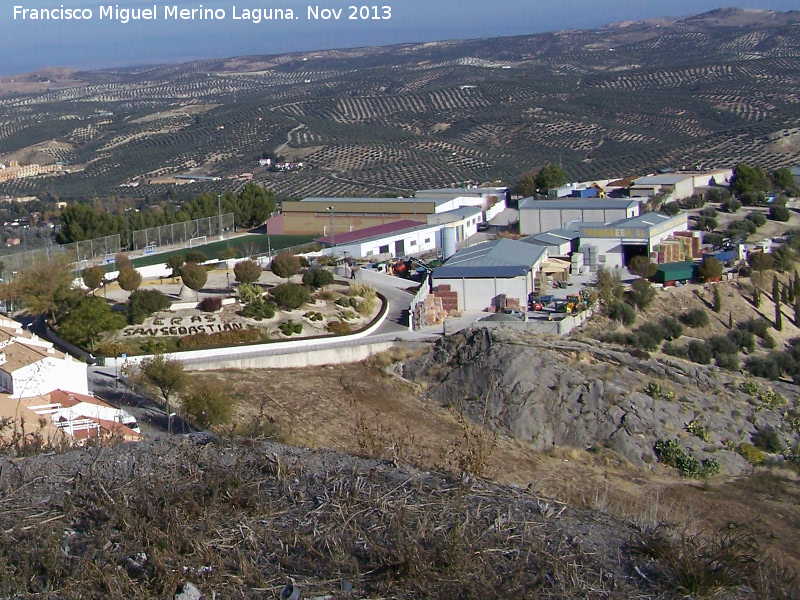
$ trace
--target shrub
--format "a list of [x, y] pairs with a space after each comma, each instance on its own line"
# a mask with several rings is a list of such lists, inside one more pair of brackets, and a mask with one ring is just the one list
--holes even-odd
[[709, 321], [708, 314], [702, 309], [697, 308], [682, 314], [679, 318], [683, 324], [693, 328], [704, 327], [708, 325]]
[[740, 351], [752, 352], [755, 350], [756, 344], [754, 334], [750, 331], [737, 328], [728, 332], [727, 336], [736, 346]]
[[143, 278], [139, 272], [131, 267], [124, 267], [119, 271], [117, 279], [120, 286], [123, 290], [132, 292], [140, 286]]
[[629, 305], [618, 301], [610, 304], [606, 307], [606, 313], [609, 319], [616, 321], [618, 321], [627, 327], [634, 324], [636, 321], [636, 311]]
[[658, 324], [652, 323], [644, 323], [633, 333], [630, 346], [632, 345], [638, 348], [651, 351], [657, 349], [664, 339], [663, 330]]
[[782, 370], [779, 363], [774, 355], [770, 355], [766, 357], [754, 356], [749, 357], [745, 363], [745, 367], [753, 376], [762, 377], [767, 379], [778, 380], [782, 374]]
[[697, 437], [703, 441], [707, 443], [711, 442], [711, 435], [707, 428], [696, 421], [691, 421], [685, 426], [685, 430], [689, 433]]
[[200, 303], [199, 307], [201, 311], [208, 312], [215, 312], [221, 309], [222, 305], [222, 299], [219, 297], [205, 297]]
[[308, 319], [313, 322], [317, 322], [325, 320], [322, 314], [318, 312], [306, 312], [303, 316], [303, 317]]
[[762, 339], [769, 335], [770, 323], [766, 319], [760, 318], [752, 318], [738, 324], [741, 330], [748, 331]]
[[663, 330], [664, 338], [668, 340], [674, 340], [682, 336], [683, 329], [678, 320], [669, 316], [665, 316], [660, 319], [659, 324]]
[[742, 207], [742, 203], [738, 199], [734, 198], [728, 198], [720, 203], [720, 208], [728, 213], [735, 213]]
[[82, 272], [82, 279], [85, 286], [90, 290], [94, 290], [100, 286], [104, 279], [106, 271], [102, 266], [94, 266], [85, 268]]
[[766, 224], [767, 219], [761, 212], [755, 211], [751, 211], [745, 218], [749, 221], [753, 223], [756, 227], [760, 227]]
[[770, 427], [765, 427], [762, 429], [758, 429], [751, 437], [751, 441], [755, 447], [765, 452], [776, 453], [780, 453], [784, 449], [777, 431]]
[[660, 212], [668, 216], [674, 216], [678, 214], [681, 210], [681, 206], [676, 202], [668, 202], [670, 203], [663, 204], [660, 208]]
[[711, 459], [701, 462], [682, 448], [676, 440], [661, 440], [655, 443], [654, 450], [659, 461], [667, 465], [678, 469], [685, 477], [705, 477], [717, 474], [721, 471], [718, 461]]
[[164, 294], [158, 290], [150, 289], [139, 290], [137, 289], [130, 294], [126, 309], [126, 316], [129, 324], [140, 324], [149, 316], [159, 311], [169, 309], [171, 305], [170, 299]]
[[303, 325], [300, 321], [296, 323], [290, 320], [281, 324], [279, 327], [280, 330], [284, 335], [289, 336], [302, 333]]
[[351, 325], [343, 321], [332, 321], [327, 324], [326, 329], [330, 332], [334, 334], [345, 334], [351, 331]]
[[657, 265], [651, 261], [648, 256], [636, 256], [632, 258], [628, 267], [628, 271], [632, 274], [637, 275], [641, 278], [648, 278], [653, 276], [657, 270]]
[[738, 345], [727, 336], [719, 335], [715, 335], [710, 338], [707, 343], [713, 356], [717, 358], [721, 355], [734, 355], [738, 353]]
[[377, 299], [375, 296], [371, 296], [365, 298], [360, 302], [356, 308], [357, 312], [362, 315], [367, 316], [374, 312], [377, 303]]
[[185, 260], [186, 263], [195, 263], [200, 264], [205, 262], [209, 259], [202, 251], [192, 250], [187, 253]]
[[768, 215], [771, 220], [782, 222], [786, 222], [790, 219], [791, 213], [789, 209], [785, 206], [778, 205], [774, 205], [770, 207]]
[[740, 455], [751, 464], [755, 465], [765, 462], [766, 456], [764, 452], [756, 448], [752, 443], [740, 443], [737, 450]]
[[712, 355], [711, 351], [705, 343], [697, 340], [691, 340], [686, 348], [687, 356], [691, 361], [700, 364], [707, 364], [711, 363]]
[[370, 286], [366, 284], [360, 283], [355, 283], [350, 285], [347, 294], [352, 297], [352, 296], [356, 296], [365, 298], [370, 297], [375, 297], [376, 293], [375, 289]]
[[270, 319], [275, 316], [276, 306], [273, 302], [267, 302], [263, 300], [264, 299], [260, 297], [246, 305], [238, 312], [241, 316], [259, 321], [266, 319]]
[[696, 222], [695, 227], [696, 230], [700, 230], [711, 231], [717, 228], [718, 224], [717, 220], [715, 218], [706, 216], [700, 216]]
[[332, 273], [323, 269], [315, 269], [306, 272], [303, 276], [303, 284], [312, 288], [319, 288], [333, 283], [334, 277]]
[[187, 262], [180, 270], [181, 279], [184, 285], [196, 292], [202, 288], [207, 281], [208, 274], [205, 268], [194, 262]]
[[194, 387], [182, 399], [181, 406], [186, 413], [198, 427], [207, 428], [214, 426], [227, 425], [233, 415], [234, 404], [229, 389], [219, 382], [212, 381]]
[[723, 188], [711, 188], [706, 191], [706, 198], [708, 202], [712, 202], [719, 203], [723, 202], [731, 197], [730, 190]]
[[720, 368], [732, 371], [738, 371], [740, 368], [740, 362], [737, 354], [722, 354], [717, 356], [715, 362], [716, 366]]
[[752, 221], [745, 219], [730, 222], [727, 228], [729, 235], [750, 235], [756, 232], [757, 226]]
[[178, 341], [177, 346], [182, 350], [202, 349], [244, 344], [253, 343], [257, 342], [261, 340], [261, 335], [259, 331], [252, 329], [232, 329], [209, 333], [197, 333], [181, 337]]
[[251, 283], [242, 283], [237, 286], [237, 294], [243, 303], [247, 304], [261, 299], [263, 295], [262, 290], [259, 286]]
[[720, 245], [725, 239], [723, 235], [718, 233], [709, 232], [703, 235], [703, 244], [710, 244], [714, 246]]
[[662, 388], [658, 383], [654, 382], [649, 382], [645, 387], [643, 391], [652, 398], [657, 399], [662, 396]]
[[241, 284], [251, 284], [258, 281], [262, 273], [262, 268], [257, 262], [250, 260], [246, 260], [238, 263], [234, 266], [234, 273], [236, 281]]
[[288, 283], [276, 286], [270, 290], [270, 294], [278, 306], [284, 309], [291, 310], [298, 308], [310, 300], [310, 294], [307, 288], [300, 284]]

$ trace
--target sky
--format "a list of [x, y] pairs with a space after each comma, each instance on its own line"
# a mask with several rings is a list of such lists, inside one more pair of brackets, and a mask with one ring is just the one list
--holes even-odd
[[[0, 46], [4, 60], [0, 61], [0, 75], [11, 75], [48, 67], [91, 69], [180, 62], [198, 59], [401, 43], [530, 34], [557, 30], [590, 28], [613, 22], [668, 16], [687, 16], [730, 5], [718, 0], [662, 0], [658, 2], [635, 0], [373, 0], [369, 3], [358, 0], [214, 0], [187, 2], [180, 0], [120, 0], [116, 4], [89, 0], [8, 0], [0, 3]], [[101, 7], [155, 10], [155, 19], [124, 22], [115, 18], [101, 17]], [[735, 0], [738, 7], [786, 11], [798, 8], [798, 0]], [[85, 20], [32, 20], [31, 15], [53, 8], [80, 12]], [[220, 19], [200, 19], [197, 11], [194, 19], [176, 19], [164, 13], [177, 5], [177, 9], [212, 9]], [[253, 18], [255, 10], [266, 12], [273, 9], [293, 10], [294, 20], [260, 20]], [[361, 7], [367, 19], [353, 18], [350, 6]], [[322, 9], [339, 11], [339, 18], [322, 19]], [[319, 20], [309, 15], [309, 8], [318, 8]]]

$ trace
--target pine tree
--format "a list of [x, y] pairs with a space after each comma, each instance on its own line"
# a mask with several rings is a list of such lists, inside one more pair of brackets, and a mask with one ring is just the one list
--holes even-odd
[[775, 304], [779, 305], [781, 301], [780, 296], [780, 283], [776, 274], [773, 279], [772, 290], [772, 299]]
[[775, 329], [778, 331], [782, 331], [783, 326], [782, 325], [782, 316], [781, 307], [780, 303], [775, 303]]
[[720, 313], [722, 308], [722, 303], [721, 294], [718, 286], [715, 286], [713, 293], [713, 311], [716, 313]]

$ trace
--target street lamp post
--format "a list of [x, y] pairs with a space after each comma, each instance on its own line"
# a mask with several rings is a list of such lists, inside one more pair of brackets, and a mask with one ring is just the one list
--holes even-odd
[[335, 246], [335, 236], [334, 213], [334, 206], [329, 206], [327, 207], [330, 212], [331, 222], [331, 246]]
[[223, 239], [223, 228], [222, 224], [221, 203], [221, 194], [218, 194], [218, 209], [219, 231], [219, 240], [222, 241]]

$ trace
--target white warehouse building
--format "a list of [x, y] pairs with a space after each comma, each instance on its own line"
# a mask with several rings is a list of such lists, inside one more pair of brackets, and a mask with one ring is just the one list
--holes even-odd
[[459, 311], [483, 311], [502, 307], [507, 299], [517, 300], [520, 306], [527, 306], [528, 295], [536, 290], [534, 284], [537, 275], [548, 256], [546, 248], [508, 239], [500, 239], [481, 243], [458, 252], [432, 273], [432, 286], [449, 286], [450, 291], [457, 293], [457, 305]]
[[390, 223], [318, 238], [314, 240], [327, 247], [322, 252], [327, 255], [348, 256], [355, 258], [365, 258], [373, 256], [387, 256], [396, 257], [433, 251], [442, 246], [441, 231], [444, 226], [440, 224], [424, 225], [412, 220], [401, 220]]
[[561, 229], [572, 223], [579, 222], [610, 222], [634, 217], [640, 214], [640, 202], [635, 200], [611, 199], [537, 200], [533, 198], [528, 198], [519, 202], [520, 226], [520, 233], [527, 235], [538, 234], [557, 229]]

